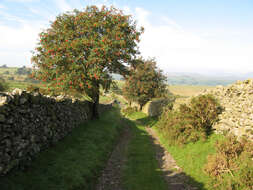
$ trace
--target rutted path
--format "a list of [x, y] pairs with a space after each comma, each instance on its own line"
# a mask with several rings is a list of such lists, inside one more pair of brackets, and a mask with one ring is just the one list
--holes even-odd
[[[104, 170], [103, 170], [95, 190], [124, 190], [121, 185], [122, 183], [121, 179], [122, 175], [122, 170], [124, 165], [127, 161], [127, 154], [129, 142], [131, 141], [133, 134], [131, 134], [132, 131], [129, 126], [127, 126], [125, 122], [122, 122], [123, 125], [125, 125], [119, 141], [111, 155]], [[165, 149], [160, 143], [158, 136], [152, 128], [147, 127], [146, 130], [149, 135], [151, 140], [154, 147], [156, 159], [158, 162], [159, 167], [163, 173], [163, 177], [167, 184], [168, 190], [197, 190], [198, 188], [191, 186], [187, 184], [187, 176], [183, 173], [181, 168], [178, 167], [175, 161], [171, 155]]]
[[129, 126], [125, 125], [122, 134], [116, 147], [112, 153], [103, 172], [98, 181], [98, 185], [96, 186], [96, 190], [123, 190], [121, 186], [121, 175], [122, 167], [126, 161], [126, 156], [128, 144], [131, 138], [131, 132]]
[[168, 190], [195, 190], [199, 189], [191, 186], [186, 183], [187, 179], [187, 176], [183, 173], [181, 168], [177, 166], [176, 162], [175, 161], [168, 151], [161, 145], [158, 137], [154, 130], [151, 128], [146, 128], [146, 130], [149, 134], [155, 148], [156, 154], [156, 158], [158, 161], [160, 169], [162, 170], [164, 174], [164, 178], [168, 185]]

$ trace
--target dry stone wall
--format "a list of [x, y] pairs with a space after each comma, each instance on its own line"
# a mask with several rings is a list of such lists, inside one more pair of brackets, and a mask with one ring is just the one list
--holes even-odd
[[224, 109], [223, 113], [219, 115], [219, 121], [213, 127], [219, 132], [224, 131], [228, 131], [234, 134], [239, 137], [244, 136], [253, 141], [253, 79], [248, 79], [250, 80], [240, 81], [236, 82], [236, 83], [226, 87], [222, 86], [217, 86], [217, 88], [210, 90], [206, 90], [201, 94], [211, 94], [215, 96], [220, 102]]
[[[91, 104], [87, 101], [80, 101], [76, 99], [72, 99], [62, 96], [54, 97], [44, 96], [38, 93], [32, 93], [20, 90], [21, 89], [16, 89], [11, 93], [0, 93], [0, 175], [4, 175], [13, 168], [16, 167], [22, 168], [26, 167], [37, 153], [55, 143], [64, 137], [72, 131], [72, 129], [82, 122], [91, 118]], [[100, 111], [102, 111], [109, 108], [110, 106], [100, 105]]]
[[127, 100], [122, 96], [120, 95], [116, 95], [121, 99], [122, 99], [126, 102], [128, 102], [128, 106], [133, 107], [133, 108], [136, 107], [136, 108], [149, 116], [159, 116], [162, 112], [164, 108], [165, 107], [170, 103], [174, 102], [174, 98], [155, 98], [147, 102], [142, 108], [142, 110], [140, 110], [141, 106], [136, 102], [132, 101], [131, 102]]
[[169, 101], [169, 99], [165, 99], [161, 98], [159, 99], [155, 99], [150, 101], [146, 103], [142, 110], [142, 112], [146, 113], [149, 116], [157, 116], [161, 114], [163, 110], [164, 107], [168, 105]]

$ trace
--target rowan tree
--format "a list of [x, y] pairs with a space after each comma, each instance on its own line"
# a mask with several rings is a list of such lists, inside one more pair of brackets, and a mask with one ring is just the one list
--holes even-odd
[[137, 28], [136, 23], [130, 15], [124, 15], [123, 12], [113, 7], [108, 8], [104, 6], [100, 9], [95, 6], [89, 6], [83, 11], [75, 10], [57, 16], [55, 21], [51, 23], [50, 27], [39, 34], [40, 41], [33, 53], [32, 61], [34, 65], [34, 70], [32, 77], [37, 79], [49, 83], [48, 90], [59, 89], [63, 91], [70, 89], [74, 89], [79, 92], [84, 93], [92, 99], [93, 103], [93, 117], [98, 118], [99, 88], [101, 87], [106, 90], [109, 88], [112, 81], [111, 73], [117, 73], [124, 76], [128, 74], [127, 66], [134, 66], [136, 57], [139, 53], [138, 47], [139, 37], [144, 29], [142, 28]]
[[155, 59], [151, 59], [145, 60], [142, 58], [140, 58], [135, 66], [136, 67], [131, 67], [130, 71], [131, 75], [127, 76], [126, 79], [125, 84], [123, 88], [123, 93], [126, 98], [130, 101], [136, 101], [140, 105], [140, 109], [142, 109], [143, 105], [153, 98], [157, 97], [161, 97], [166, 95], [166, 85], [165, 83], [166, 77], [163, 75], [161, 70], [157, 68]]

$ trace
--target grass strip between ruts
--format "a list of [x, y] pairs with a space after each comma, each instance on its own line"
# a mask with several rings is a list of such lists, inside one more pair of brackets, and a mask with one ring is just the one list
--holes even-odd
[[149, 136], [145, 129], [146, 126], [144, 124], [146, 115], [137, 111], [136, 113], [130, 114], [129, 117], [133, 121], [128, 121], [131, 128], [132, 135], [132, 139], [129, 144], [127, 156], [127, 160], [126, 164], [123, 169], [123, 187], [127, 190], [163, 190], [167, 189], [166, 184], [162, 176], [162, 173], [159, 168], [158, 163], [155, 157], [155, 151], [153, 147]]

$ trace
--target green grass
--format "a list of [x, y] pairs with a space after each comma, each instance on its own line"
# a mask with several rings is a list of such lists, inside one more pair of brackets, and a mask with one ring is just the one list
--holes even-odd
[[159, 132], [159, 130], [157, 130], [157, 126], [154, 128], [159, 135], [160, 139], [161, 142], [164, 146], [171, 154], [178, 164], [189, 177], [190, 175], [191, 181], [189, 181], [189, 182], [199, 187], [200, 189], [211, 190], [208, 186], [209, 181], [211, 180], [203, 171], [203, 167], [205, 164], [207, 160], [207, 155], [214, 153], [215, 153], [215, 149], [214, 145], [217, 140], [224, 138], [222, 135], [212, 134], [207, 141], [199, 141], [195, 143], [190, 143], [182, 147], [176, 146], [168, 146], [168, 143], [167, 143], [165, 138]]
[[131, 126], [131, 131], [133, 136], [131, 142], [129, 143], [128, 154], [127, 152], [128, 159], [124, 167], [123, 172], [123, 187], [127, 190], [163, 190], [167, 189], [166, 184], [162, 176], [162, 171], [159, 170], [158, 163], [155, 157], [155, 150], [153, 149], [151, 141], [149, 136], [145, 130], [145, 119], [146, 115], [142, 113], [138, 112], [139, 113], [134, 113], [130, 115], [129, 118], [136, 121], [129, 121], [129, 125]]
[[13, 171], [11, 174], [4, 177], [0, 177], [0, 189], [3, 190], [78, 190], [76, 189], [89, 190], [94, 189], [94, 185], [112, 150], [120, 132], [122, 120], [118, 109], [114, 108], [113, 110], [102, 115], [100, 119], [84, 123], [77, 128], [68, 136], [54, 146], [39, 154], [27, 171]]
[[[11, 91], [16, 88], [22, 89], [26, 89], [28, 86], [33, 85], [34, 85], [34, 84], [26, 82], [16, 81], [6, 81], [8, 82], [9, 90], [10, 91]], [[36, 84], [37, 86], [39, 85], [37, 84]]]
[[113, 100], [111, 96], [101, 96], [100, 94], [99, 102], [102, 103], [106, 104], [107, 103], [111, 102]]

